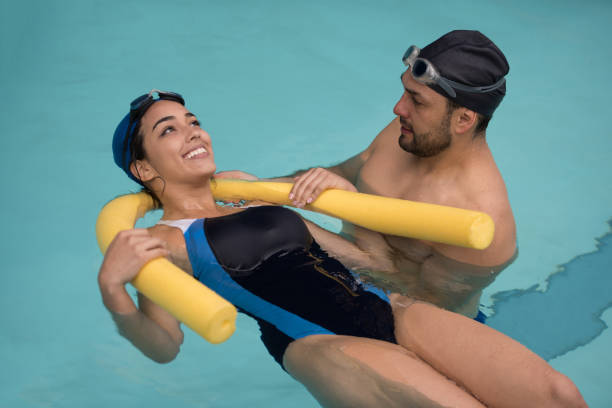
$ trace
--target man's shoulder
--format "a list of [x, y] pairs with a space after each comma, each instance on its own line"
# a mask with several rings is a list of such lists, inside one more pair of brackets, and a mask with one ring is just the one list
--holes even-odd
[[508, 194], [505, 182], [497, 166], [492, 157], [490, 159], [477, 161], [471, 165], [465, 168], [461, 176], [457, 181], [460, 186], [459, 194], [466, 204], [478, 210], [486, 212], [493, 216], [492, 214], [507, 215], [508, 211], [511, 211]]
[[368, 159], [392, 154], [399, 155], [402, 151], [399, 149], [398, 140], [401, 133], [401, 126], [397, 117], [396, 117], [377, 135], [368, 148]]
[[503, 264], [514, 255], [516, 248], [516, 226], [505, 183], [493, 159], [490, 155], [487, 160], [477, 160], [468, 165], [449, 173], [447, 178], [442, 177], [434, 180], [418, 180], [412, 191], [421, 191], [422, 201], [442, 205], [483, 212], [489, 215], [495, 223], [495, 233], [493, 241], [486, 250], [477, 250], [441, 244], [432, 244], [435, 250], [452, 259], [473, 265], [490, 266]]
[[446, 195], [444, 202], [440, 202], [440, 204], [484, 212], [492, 218], [495, 224], [495, 233], [494, 238], [490, 246], [484, 250], [477, 250], [438, 244], [434, 245], [435, 249], [447, 257], [463, 262], [478, 265], [489, 266], [502, 264], [512, 257], [516, 250], [516, 227], [513, 213], [502, 177], [485, 180], [478, 180], [471, 183], [467, 180], [463, 182], [463, 188], [455, 189], [453, 193]]

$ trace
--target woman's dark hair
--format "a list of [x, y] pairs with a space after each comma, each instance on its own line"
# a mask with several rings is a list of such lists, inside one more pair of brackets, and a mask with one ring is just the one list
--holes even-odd
[[[143, 133], [141, 131], [141, 121], [138, 121], [133, 131], [135, 136], [132, 139], [130, 149], [131, 153], [130, 164], [137, 160], [142, 160], [146, 158], [146, 154], [143, 143], [144, 137]], [[143, 182], [143, 188], [140, 190], [150, 195], [153, 199], [156, 210], [163, 207], [161, 201], [155, 193]], [[164, 189], [165, 187], [165, 181], [160, 176], [156, 176], [164, 183]], [[141, 179], [140, 174], [138, 174], [138, 178]], [[138, 171], [137, 167], [136, 169], [137, 173]], [[163, 188], [162, 193], [163, 195]]]

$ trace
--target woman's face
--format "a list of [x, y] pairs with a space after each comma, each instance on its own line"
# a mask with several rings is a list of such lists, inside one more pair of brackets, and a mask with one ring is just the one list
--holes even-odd
[[172, 101], [162, 100], [154, 103], [141, 119], [141, 131], [143, 135], [143, 145], [146, 156], [139, 171], [144, 181], [151, 180], [159, 175], [167, 184], [173, 182], [183, 184], [192, 182], [201, 183], [203, 178], [210, 178], [216, 170], [210, 137], [207, 132], [202, 129], [197, 118], [182, 105]]

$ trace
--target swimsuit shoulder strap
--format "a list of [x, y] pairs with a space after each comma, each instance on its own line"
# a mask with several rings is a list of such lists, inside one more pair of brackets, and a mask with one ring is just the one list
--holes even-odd
[[190, 226], [196, 219], [180, 219], [178, 220], [160, 220], [156, 223], [169, 226], [181, 229], [183, 233], [183, 235]]

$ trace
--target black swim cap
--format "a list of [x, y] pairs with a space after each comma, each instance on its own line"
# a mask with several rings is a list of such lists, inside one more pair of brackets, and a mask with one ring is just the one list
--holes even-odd
[[[460, 30], [455, 30], [444, 35], [421, 50], [419, 56], [430, 61], [436, 68], [441, 76], [468, 86], [486, 86], [494, 84], [509, 73], [509, 65], [503, 53], [491, 40], [478, 31]], [[490, 92], [484, 93], [473, 93], [460, 90], [456, 90], [456, 97], [452, 98], [439, 86], [435, 84], [427, 84], [430, 88], [460, 105], [490, 118], [505, 95], [506, 89], [505, 84]]]

